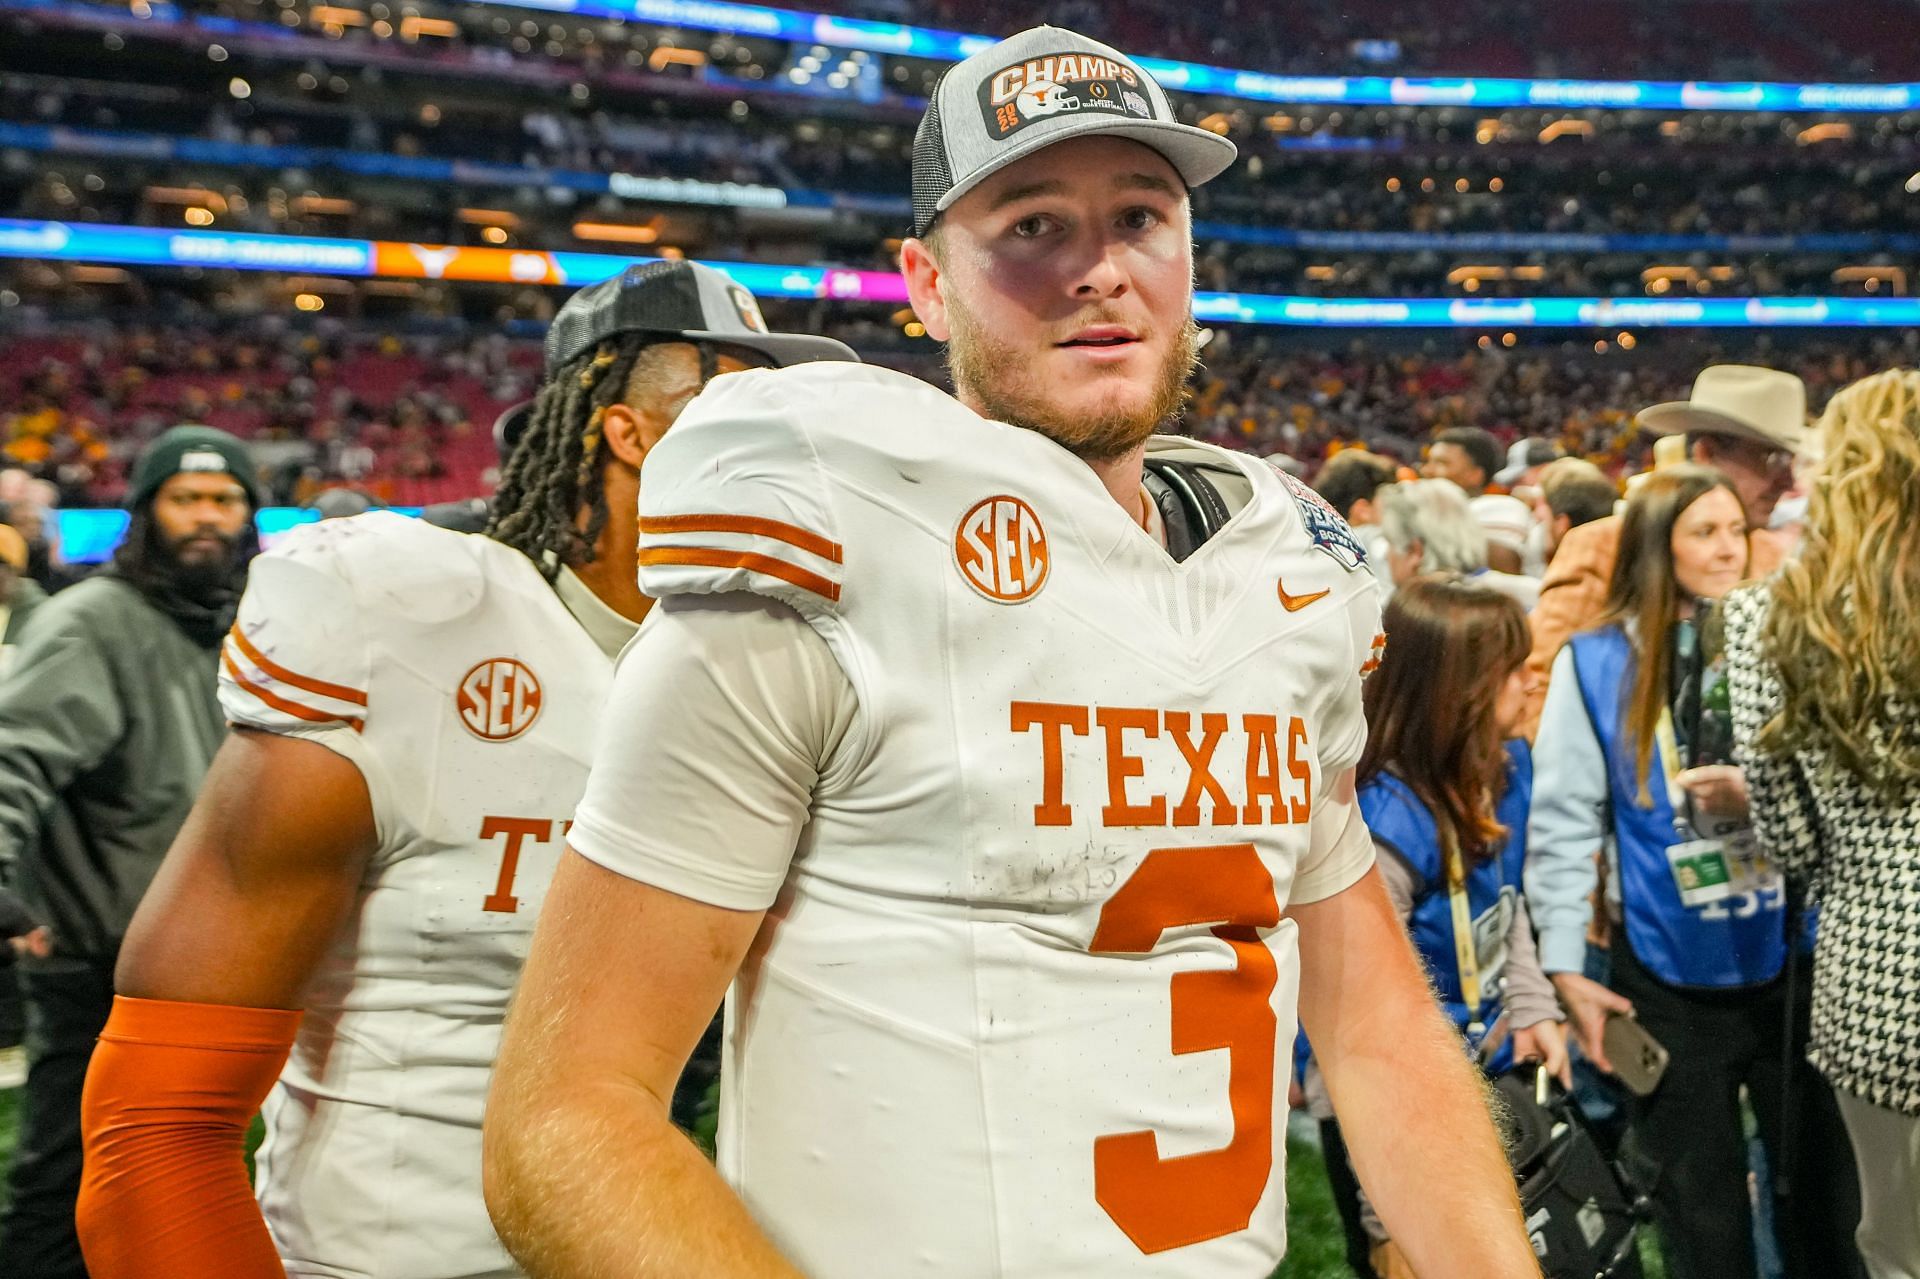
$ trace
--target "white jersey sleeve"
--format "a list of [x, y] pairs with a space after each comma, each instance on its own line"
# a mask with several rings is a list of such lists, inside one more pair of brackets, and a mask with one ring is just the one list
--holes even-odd
[[253, 560], [238, 617], [222, 648], [219, 695], [224, 713], [232, 724], [318, 742], [355, 763], [373, 786], [377, 780], [375, 762], [363, 736], [370, 713], [371, 660], [362, 610], [330, 540], [311, 527], [293, 531], [281, 545]]
[[1348, 772], [1360, 761], [1368, 733], [1361, 693], [1364, 678], [1377, 668], [1386, 640], [1381, 628], [1381, 594], [1368, 583], [1366, 589], [1353, 591], [1345, 600], [1345, 629], [1330, 638], [1349, 647], [1348, 674], [1328, 691], [1320, 756], [1320, 792], [1314, 799], [1310, 850], [1300, 865], [1291, 899], [1293, 904], [1304, 904], [1334, 896], [1360, 879], [1375, 862], [1373, 845], [1359, 811], [1356, 791]]
[[649, 455], [641, 497], [640, 583], [656, 599], [678, 595], [749, 591], [781, 601], [813, 620], [834, 611], [846, 582], [842, 549], [821, 461], [802, 423], [818, 406], [796, 403], [793, 383], [781, 383], [767, 372], [751, 371], [721, 376], [702, 392]]
[[758, 910], [773, 904], [807, 820], [814, 787], [838, 756], [856, 707], [852, 687], [818, 634], [790, 608], [739, 592], [660, 601], [617, 665], [587, 788], [568, 836], [573, 849], [599, 865], [680, 895], [729, 909]]

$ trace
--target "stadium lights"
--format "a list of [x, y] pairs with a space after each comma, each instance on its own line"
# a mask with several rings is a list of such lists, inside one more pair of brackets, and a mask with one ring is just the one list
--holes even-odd
[[400, 39], [415, 43], [422, 37], [454, 38], [460, 33], [457, 24], [448, 20], [410, 15], [402, 18], [399, 30]]
[[708, 56], [701, 50], [678, 48], [662, 45], [655, 48], [648, 57], [649, 70], [660, 72], [671, 66], [678, 65], [697, 69], [704, 68], [708, 63]]
[[114, 285], [130, 283], [131, 278], [130, 273], [123, 268], [85, 265], [76, 265], [69, 273], [69, 281], [76, 284]]
[[350, 216], [357, 212], [358, 205], [349, 199], [306, 194], [296, 198], [291, 205], [292, 212], [298, 215]]
[[1542, 128], [1538, 136], [1538, 143], [1549, 144], [1564, 136], [1591, 137], [1594, 133], [1594, 128], [1591, 122], [1583, 120], [1558, 120]]
[[1854, 283], [1859, 284], [1869, 292], [1878, 292], [1887, 287], [1895, 294], [1904, 295], [1907, 291], [1907, 271], [1903, 268], [1892, 266], [1850, 266], [1835, 270], [1830, 278], [1838, 284]]
[[1508, 268], [1496, 265], [1464, 265], [1450, 270], [1446, 277], [1448, 283], [1476, 283], [1483, 280], [1502, 280], [1508, 278]]
[[1842, 122], [1826, 122], [1809, 127], [1801, 131], [1796, 138], [1797, 145], [1805, 146], [1827, 141], [1844, 141], [1851, 140], [1853, 136], [1852, 125]]
[[574, 239], [645, 245], [655, 244], [659, 238], [659, 230], [656, 226], [580, 221], [573, 224], [571, 229]]
[[199, 206], [223, 214], [228, 211], [227, 201], [220, 194], [204, 188], [161, 186], [148, 186], [142, 194], [149, 203]]
[[369, 21], [368, 15], [358, 10], [339, 6], [325, 5], [317, 5], [308, 10], [308, 19], [311, 23], [322, 26], [345, 27], [355, 27], [367, 25]]

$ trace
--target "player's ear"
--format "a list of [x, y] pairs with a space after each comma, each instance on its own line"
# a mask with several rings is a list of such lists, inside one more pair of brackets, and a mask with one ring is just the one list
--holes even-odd
[[943, 271], [930, 246], [922, 239], [910, 238], [902, 244], [900, 261], [902, 274], [908, 287], [910, 302], [915, 313], [930, 337], [937, 341], [947, 341], [950, 336], [946, 307], [942, 295]]
[[663, 432], [649, 426], [644, 416], [625, 403], [617, 402], [605, 408], [602, 425], [608, 451], [614, 458], [638, 470], [644, 460], [650, 446]]

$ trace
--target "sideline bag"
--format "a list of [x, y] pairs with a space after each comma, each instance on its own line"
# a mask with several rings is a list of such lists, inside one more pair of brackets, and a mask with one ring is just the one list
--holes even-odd
[[1547, 1279], [1640, 1279], [1636, 1227], [1649, 1214], [1649, 1203], [1622, 1169], [1606, 1158], [1568, 1095], [1535, 1063], [1522, 1064], [1493, 1080], [1507, 1112], [1502, 1124], [1531, 1242]]

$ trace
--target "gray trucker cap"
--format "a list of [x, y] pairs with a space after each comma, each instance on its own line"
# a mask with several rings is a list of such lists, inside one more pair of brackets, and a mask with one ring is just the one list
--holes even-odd
[[992, 173], [1043, 148], [1076, 136], [1107, 134], [1131, 138], [1162, 154], [1192, 189], [1221, 174], [1237, 156], [1235, 144], [1218, 134], [1179, 122], [1165, 92], [1139, 64], [1105, 44], [1059, 27], [1040, 26], [1003, 40], [949, 69], [936, 87], [916, 133], [912, 164], [913, 234], [922, 236], [940, 213]]

